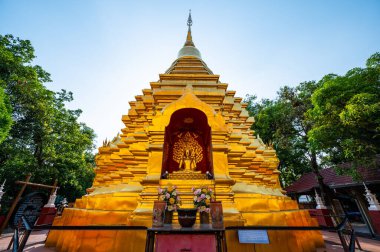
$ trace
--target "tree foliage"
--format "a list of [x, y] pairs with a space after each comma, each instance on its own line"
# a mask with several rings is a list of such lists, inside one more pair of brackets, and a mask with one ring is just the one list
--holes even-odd
[[296, 87], [282, 87], [277, 94], [277, 96], [274, 100], [264, 99], [257, 103], [255, 96], [248, 96], [246, 100], [248, 103], [248, 109], [251, 115], [255, 117], [255, 122], [253, 128], [258, 136], [266, 143], [273, 145], [280, 160], [279, 170], [281, 171], [281, 180], [284, 186], [289, 185], [303, 173], [318, 169], [317, 158], [317, 153], [310, 149], [307, 135], [312, 126], [312, 122], [305, 116], [306, 111], [311, 108], [311, 94], [320, 84], [312, 81], [302, 83]]
[[300, 83], [297, 87], [282, 87], [274, 100], [264, 99], [258, 102], [255, 96], [247, 96], [246, 100], [250, 114], [255, 117], [255, 123], [252, 127], [265, 143], [272, 143], [277, 152], [280, 162], [281, 177], [285, 186], [293, 182], [296, 178], [305, 173], [311, 171], [315, 172], [321, 185], [322, 181], [317, 170], [328, 164], [337, 167], [342, 163], [351, 163], [351, 169], [346, 169], [342, 171], [358, 180], [361, 176], [357, 171], [357, 167], [368, 167], [374, 164], [374, 156], [380, 153], [380, 54], [376, 53], [367, 60], [366, 68], [355, 68], [349, 71], [343, 76], [329, 74], [325, 76], [318, 82], [312, 81]]
[[0, 85], [0, 143], [3, 142], [9, 133], [11, 126], [12, 122], [11, 115], [11, 108], [9, 102], [8, 96], [5, 94], [4, 90]]
[[[13, 184], [15, 180], [23, 180], [26, 173], [32, 173], [32, 180], [39, 183], [52, 184], [56, 178], [60, 187], [59, 193], [71, 200], [84, 194], [86, 188], [90, 186], [94, 175], [93, 170], [93, 156], [92, 151], [94, 147], [93, 142], [95, 135], [92, 129], [77, 121], [82, 110], [70, 110], [65, 107], [65, 103], [72, 101], [72, 93], [64, 90], [56, 93], [47, 89], [43, 84], [50, 81], [50, 75], [37, 65], [31, 64], [35, 57], [33, 47], [29, 41], [15, 38], [11, 35], [0, 36], [0, 83], [5, 92], [10, 105], [13, 124], [6, 139], [0, 145], [0, 179], [6, 179], [13, 190], [18, 190]], [[12, 195], [12, 191], [6, 194]]]
[[375, 161], [374, 156], [380, 153], [380, 54], [376, 53], [367, 60], [366, 68], [355, 68], [347, 72], [344, 76], [332, 75], [332, 74], [325, 76], [322, 80], [322, 85], [313, 93], [312, 98], [313, 109], [308, 112], [308, 117], [316, 122], [313, 128], [309, 133], [309, 139], [312, 146], [317, 150], [325, 153], [325, 161], [335, 165], [341, 163], [351, 163], [351, 169], [340, 170], [341, 172], [352, 175], [355, 178], [359, 179], [360, 175], [357, 171], [356, 167], [369, 167], [375, 165]]

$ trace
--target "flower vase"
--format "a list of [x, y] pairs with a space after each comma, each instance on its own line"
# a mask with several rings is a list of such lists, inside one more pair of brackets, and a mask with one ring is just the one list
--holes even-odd
[[166, 210], [165, 213], [164, 225], [165, 224], [172, 224], [173, 214], [174, 211], [170, 211]]
[[202, 211], [204, 212], [200, 212], [200, 224], [209, 224], [210, 222], [210, 217], [208, 212]]
[[166, 202], [162, 201], [154, 201], [153, 211], [152, 218], [152, 226], [155, 227], [162, 227], [164, 224], [165, 214]]
[[216, 202], [211, 202], [210, 205], [211, 221], [213, 229], [214, 228], [223, 228], [224, 224], [223, 223], [223, 211], [222, 202], [220, 201], [214, 201]]

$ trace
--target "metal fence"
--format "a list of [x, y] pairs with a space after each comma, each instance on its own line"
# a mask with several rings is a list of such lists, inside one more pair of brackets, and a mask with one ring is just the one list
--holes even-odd
[[[337, 232], [340, 238], [344, 251], [349, 252], [355, 252], [355, 241], [357, 241], [354, 230], [352, 229], [346, 229], [348, 222], [348, 218], [344, 217], [342, 221], [338, 225], [334, 227], [318, 226], [313, 227], [307, 226], [249, 226], [229, 226], [225, 228], [226, 231], [231, 230], [261, 230], [284, 231], [330, 231]], [[360, 250], [360, 244], [358, 243]]]
[[[12, 246], [12, 252], [22, 252], [32, 231], [35, 230], [62, 230], [60, 231], [69, 230], [96, 230], [100, 231], [109, 230], [148, 230], [148, 228], [144, 226], [136, 226], [114, 225], [108, 226], [98, 225], [76, 226], [49, 226], [45, 225], [41, 226], [31, 226], [23, 215], [19, 224], [15, 229], [11, 242], [8, 247], [9, 250]], [[355, 244], [356, 238], [354, 230], [344, 229], [347, 225], [348, 221], [347, 217], [344, 217], [343, 221], [334, 227], [314, 226], [316, 227], [304, 226], [231, 226], [225, 227], [225, 231], [252, 230], [263, 230], [286, 231], [332, 231], [337, 232], [341, 240], [344, 251], [351, 252], [355, 251]]]

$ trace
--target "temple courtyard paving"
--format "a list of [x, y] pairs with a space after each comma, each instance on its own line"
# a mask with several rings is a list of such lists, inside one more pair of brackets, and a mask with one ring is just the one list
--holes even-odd
[[[48, 252], [57, 251], [53, 248], [48, 248], [44, 247], [44, 242], [46, 238], [48, 231], [34, 231], [29, 238], [28, 242], [24, 250], [28, 252]], [[326, 249], [322, 249], [317, 251], [328, 251], [326, 252], [334, 251], [338, 252], [343, 251], [338, 235], [336, 233], [323, 231], [322, 233], [325, 241]], [[361, 246], [363, 250], [355, 249], [357, 251], [380, 252], [380, 241], [378, 240], [359, 237], [359, 241]], [[12, 237], [12, 233], [8, 233], [3, 235], [0, 239], [0, 251], [12, 251], [10, 250], [6, 250], [10, 241]]]

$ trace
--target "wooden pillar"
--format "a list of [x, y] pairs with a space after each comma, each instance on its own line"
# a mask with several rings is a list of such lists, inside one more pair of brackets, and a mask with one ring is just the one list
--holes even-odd
[[2, 234], [3, 230], [7, 227], [9, 220], [12, 215], [14, 210], [26, 187], [27, 187], [27, 183], [28, 183], [31, 177], [31, 174], [28, 174], [26, 177], [25, 181], [26, 183], [22, 185], [22, 187], [19, 192], [17, 196], [13, 202], [11, 208], [10, 208], [6, 217], [0, 229], [0, 235]]

